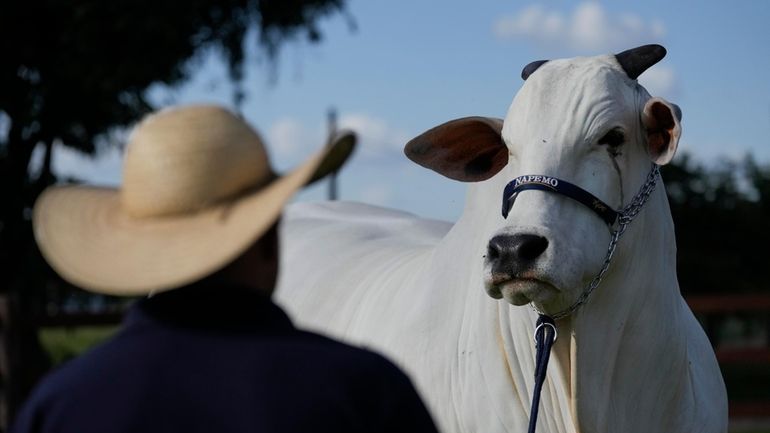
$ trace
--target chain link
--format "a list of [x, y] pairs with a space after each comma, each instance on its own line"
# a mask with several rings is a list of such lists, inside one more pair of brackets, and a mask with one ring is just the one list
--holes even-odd
[[[659, 165], [653, 164], [645, 182], [642, 186], [637, 194], [632, 198], [631, 202], [620, 211], [616, 222], [617, 228], [611, 232], [611, 238], [603, 265], [601, 269], [574, 303], [568, 308], [550, 316], [556, 321], [571, 314], [587, 301], [590, 295], [599, 285], [607, 272], [619, 241], [621, 237], [625, 232], [628, 226], [638, 214], [648, 200], [655, 188], [659, 173]], [[546, 314], [541, 312], [532, 304], [532, 306], [539, 314]]]

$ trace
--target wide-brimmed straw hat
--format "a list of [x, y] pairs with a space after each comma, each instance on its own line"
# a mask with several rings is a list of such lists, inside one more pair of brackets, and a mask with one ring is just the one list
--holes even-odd
[[87, 186], [57, 186], [47, 189], [36, 203], [33, 215], [35, 238], [45, 258], [58, 273], [72, 284], [94, 292], [117, 295], [137, 295], [163, 291], [183, 286], [212, 274], [237, 258], [274, 224], [285, 205], [297, 190], [339, 169], [351, 154], [356, 138], [350, 131], [337, 134], [331, 143], [289, 173], [278, 176], [271, 168], [265, 148], [257, 132], [235, 114], [218, 106], [187, 106], [168, 109], [149, 115], [136, 126], [127, 143], [124, 162], [122, 188], [110, 188]]

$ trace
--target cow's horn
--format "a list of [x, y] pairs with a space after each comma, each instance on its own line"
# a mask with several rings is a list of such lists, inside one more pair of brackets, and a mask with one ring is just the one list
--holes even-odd
[[655, 44], [650, 44], [627, 50], [616, 55], [616, 59], [630, 78], [635, 79], [650, 67], [660, 61], [666, 54], [666, 50], [663, 46]]
[[549, 60], [540, 60], [529, 63], [527, 66], [526, 65], [522, 71], [521, 75], [522, 79], [526, 81], [529, 76], [534, 72], [541, 66], [547, 62]]

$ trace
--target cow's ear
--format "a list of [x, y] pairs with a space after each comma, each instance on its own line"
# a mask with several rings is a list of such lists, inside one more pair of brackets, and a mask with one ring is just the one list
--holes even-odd
[[647, 139], [647, 149], [652, 161], [659, 165], [664, 165], [671, 161], [675, 153], [681, 134], [681, 127], [680, 123], [682, 114], [678, 106], [658, 97], [653, 97], [646, 102], [642, 114], [642, 122], [646, 131]]
[[450, 121], [429, 130], [408, 142], [405, 147], [405, 153], [408, 158], [420, 165], [433, 170], [449, 178], [465, 182], [475, 182], [489, 179], [501, 170], [508, 163], [508, 150], [501, 136], [503, 119], [480, 117], [467, 117]]

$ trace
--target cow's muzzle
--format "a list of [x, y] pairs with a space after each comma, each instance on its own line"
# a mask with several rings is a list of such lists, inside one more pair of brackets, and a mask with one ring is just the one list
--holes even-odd
[[532, 267], [535, 261], [547, 250], [549, 243], [547, 238], [538, 235], [530, 234], [516, 234], [512, 235], [497, 235], [490, 240], [487, 251], [487, 260], [493, 275], [508, 275], [514, 277], [523, 273]]
[[485, 289], [490, 296], [496, 299], [504, 298], [513, 305], [522, 305], [535, 300], [539, 302], [546, 302], [558, 293], [558, 289], [545, 278], [538, 260], [544, 257], [549, 246], [549, 240], [542, 236], [531, 234], [521, 233], [517, 234], [497, 235], [490, 240], [486, 257], [486, 264]]

